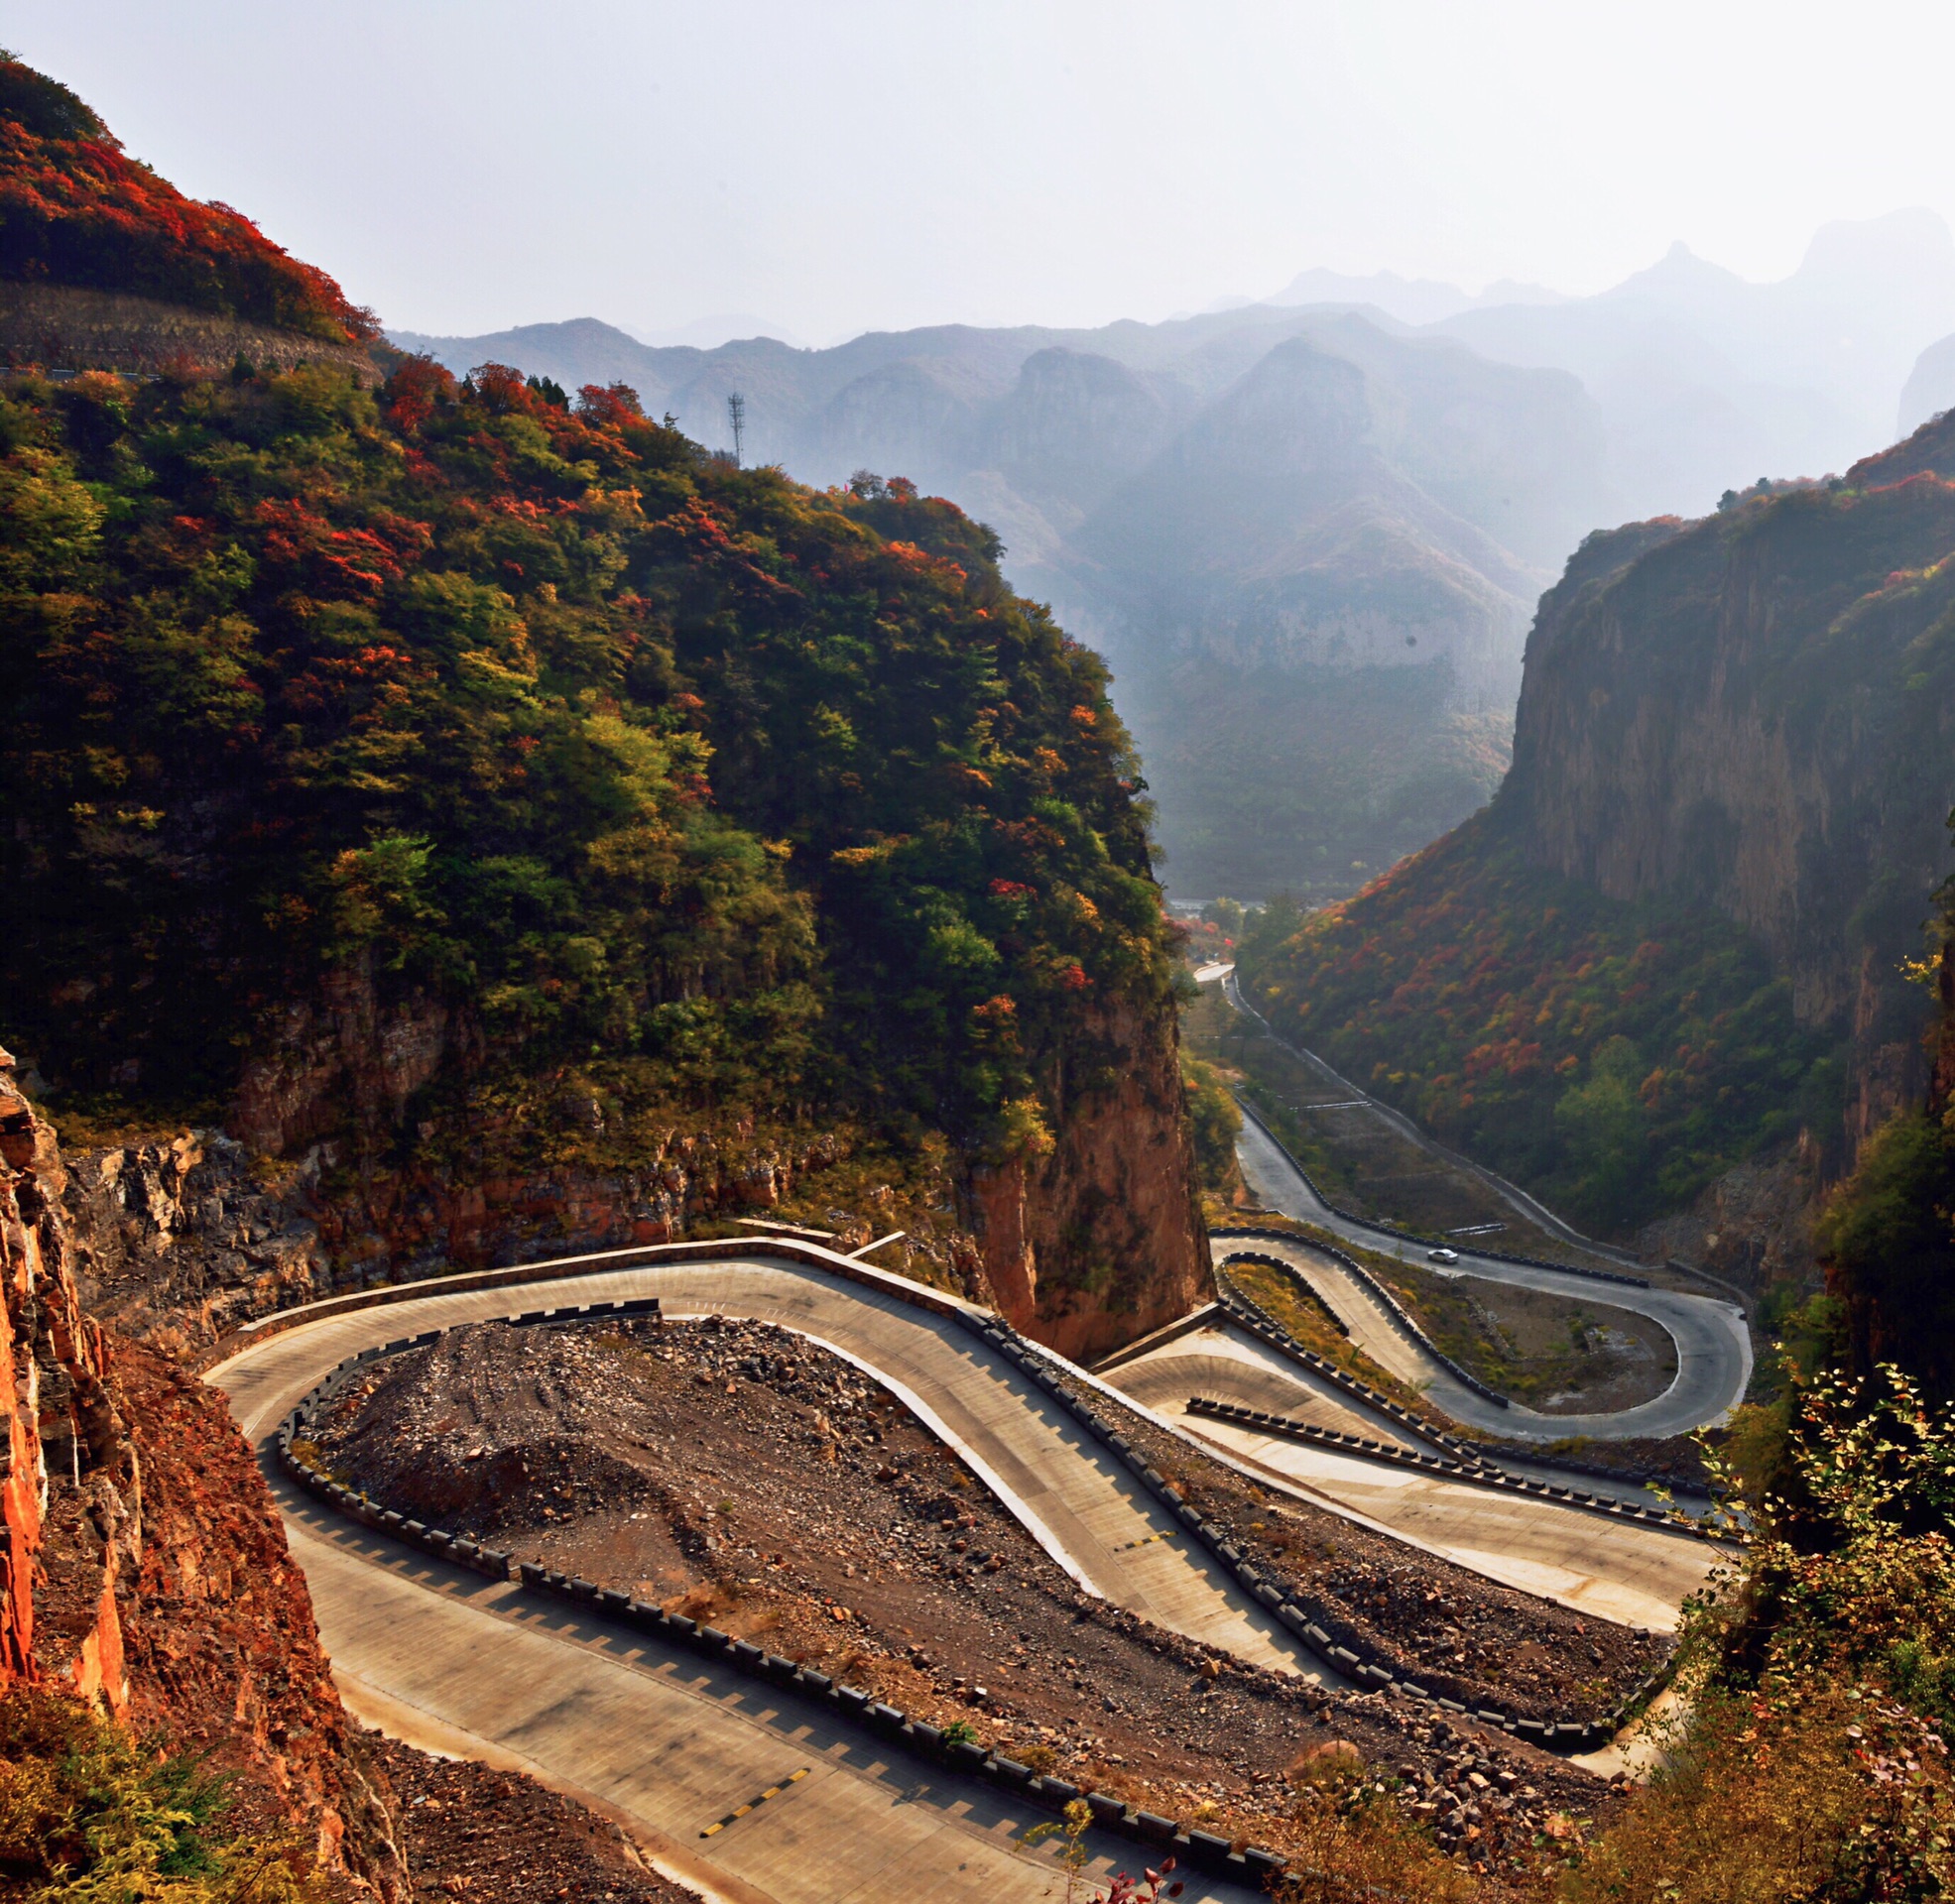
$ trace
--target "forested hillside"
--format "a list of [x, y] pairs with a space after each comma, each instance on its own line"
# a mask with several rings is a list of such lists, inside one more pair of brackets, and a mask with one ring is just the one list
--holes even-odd
[[1505, 770], [1527, 614], [1555, 561], [1609, 508], [1596, 407], [1567, 374], [1492, 364], [1450, 339], [1412, 337], [1378, 312], [1253, 308], [1150, 325], [1123, 322], [1093, 330], [952, 326], [867, 336], [812, 352], [758, 337], [712, 350], [647, 347], [592, 319], [464, 339], [396, 334], [461, 372], [488, 356], [570, 382], [625, 375], [704, 442], [725, 442], [728, 396], [745, 398], [748, 454], [818, 482], [841, 482], [859, 467], [902, 473], [958, 500], [1000, 531], [1015, 585], [1045, 600], [1111, 661], [1119, 706], [1148, 760], [1170, 882], [1183, 894], [1289, 890], [1335, 897], [1484, 803]]
[[1805, 1131], [1830, 1170], [1926, 1083], [1918, 1040], [1926, 1001], [1901, 968], [1919, 957], [1930, 895], [1951, 865], [1944, 823], [1955, 793], [1947, 742], [1955, 720], [1955, 427], [1942, 421], [1831, 484], [1759, 495], [1692, 526], [1665, 520], [1588, 538], [1542, 605], [1529, 644], [1512, 772], [1490, 811], [1349, 901], [1281, 934], [1273, 921], [1249, 964], [1278, 1020], [1453, 1139], [1594, 1222], [1624, 1228], [1680, 1205], [1736, 1159]]
[[126, 153], [95, 113], [67, 88], [0, 53], [0, 280], [129, 294], [340, 342], [378, 337], [380, 327], [372, 312], [352, 304], [328, 275], [294, 258], [265, 237], [250, 220], [226, 205], [193, 201]]
[[900, 482], [820, 492], [708, 455], [618, 386], [565, 393], [492, 365], [467, 380], [408, 359], [377, 389], [341, 368], [11, 380], [0, 395], [1, 784], [11, 820], [0, 861], [12, 901], [4, 1026], [73, 1130], [222, 1120], [258, 1152], [295, 1158], [320, 1140], [383, 1256], [504, 1249], [518, 1233], [615, 1241], [673, 1233], [700, 1215], [697, 1158], [733, 1144], [752, 1204], [773, 1204], [794, 1176], [861, 1150], [916, 1206], [919, 1231], [975, 1231], [1000, 1293], [1019, 1310], [1111, 1317], [1180, 1300], [1202, 1273], [1169, 1001], [1172, 964], [1149, 864], [1137, 771], [1096, 657], [1002, 583], [989, 531]]

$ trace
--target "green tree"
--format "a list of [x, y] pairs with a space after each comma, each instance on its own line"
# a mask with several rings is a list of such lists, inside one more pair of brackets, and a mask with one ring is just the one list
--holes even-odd
[[1649, 1160], [1649, 1123], [1637, 1091], [1646, 1068], [1634, 1043], [1620, 1034], [1605, 1041], [1591, 1057], [1588, 1079], [1567, 1089], [1554, 1106], [1554, 1126], [1585, 1185], [1588, 1202], [1608, 1221], [1619, 1222], [1635, 1210]]

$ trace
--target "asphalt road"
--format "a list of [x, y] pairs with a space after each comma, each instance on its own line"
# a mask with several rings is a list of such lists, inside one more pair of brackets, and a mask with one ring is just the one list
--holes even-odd
[[[1604, 1414], [1542, 1414], [1516, 1403], [1501, 1408], [1458, 1382], [1432, 1358], [1406, 1339], [1372, 1296], [1331, 1259], [1300, 1246], [1287, 1252], [1352, 1329], [1353, 1338], [1392, 1372], [1415, 1381], [1444, 1412], [1476, 1432], [1545, 1440], [1573, 1436], [1607, 1439], [1673, 1436], [1724, 1419], [1743, 1398], [1754, 1365], [1749, 1329], [1739, 1305], [1679, 1291], [1601, 1282], [1573, 1272], [1511, 1262], [1460, 1249], [1456, 1272], [1568, 1297], [1590, 1308], [1613, 1305], [1653, 1319], [1670, 1335], [1677, 1352], [1677, 1375], [1663, 1394], [1630, 1409]], [[1345, 1241], [1432, 1268], [1422, 1249], [1328, 1209], [1276, 1139], [1246, 1118], [1237, 1150], [1247, 1182], [1269, 1208], [1317, 1225]]]
[[[1040, 1818], [991, 1787], [947, 1773], [780, 1689], [763, 1688], [582, 1609], [461, 1572], [336, 1517], [272, 1475], [294, 1553], [308, 1576], [324, 1644], [351, 1707], [399, 1737], [527, 1770], [622, 1819], [675, 1875], [736, 1904], [1056, 1898], [1064, 1888], [1048, 1846], [1028, 1851], [1019, 1841]], [[734, 1254], [713, 1261], [643, 1261], [477, 1290], [439, 1290], [371, 1308], [333, 1309], [250, 1342], [209, 1375], [260, 1450], [291, 1405], [346, 1355], [426, 1329], [521, 1311], [658, 1294], [670, 1315], [720, 1313], [778, 1321], [855, 1361], [908, 1404], [979, 1474], [1033, 1536], [1087, 1588], [1189, 1637], [1263, 1664], [1338, 1683], [1038, 1387], [954, 1321], [903, 1299], [904, 1279]], [[1226, 1459], [1348, 1515], [1498, 1578], [1634, 1624], [1667, 1625], [1700, 1550], [1668, 1537], [1202, 1421], [1200, 1435]], [[1115, 1371], [1120, 1388], [1174, 1422], [1192, 1392], [1215, 1392], [1289, 1408], [1307, 1386], [1298, 1370], [1225, 1332], [1217, 1345], [1187, 1336]], [[795, 1768], [811, 1767], [788, 1800], [763, 1806], [701, 1846], [701, 1826]], [[1138, 1868], [1141, 1847], [1095, 1836], [1091, 1872]], [[1246, 1891], [1191, 1876], [1190, 1896], [1246, 1904]], [[1328, 1391], [1310, 1405], [1342, 1406]]]

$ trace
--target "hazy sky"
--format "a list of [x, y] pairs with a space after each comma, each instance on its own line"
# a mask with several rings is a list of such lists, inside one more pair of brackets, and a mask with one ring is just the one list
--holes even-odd
[[1652, 261], [1674, 238], [1752, 278], [1783, 276], [1818, 223], [1925, 203], [1955, 220], [1955, 153], [1945, 104], [1955, 31], [1953, 5], [1485, 0], [3, 0], [0, 41], [78, 89], [142, 157], [189, 192], [234, 203], [399, 327], [457, 333], [588, 313], [651, 331], [724, 311], [756, 313], [806, 341], [933, 321], [1092, 323], [1200, 307], [1225, 295], [1270, 293], [1308, 265], [1595, 290]]

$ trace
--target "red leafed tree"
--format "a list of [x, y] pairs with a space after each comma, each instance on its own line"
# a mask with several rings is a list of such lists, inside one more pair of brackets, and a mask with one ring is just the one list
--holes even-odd
[[128, 156], [94, 113], [71, 91], [15, 60], [0, 57], [0, 278], [135, 294], [337, 342], [372, 339], [381, 333], [373, 312], [351, 303], [333, 279], [268, 240], [251, 220], [226, 205], [194, 201]]

